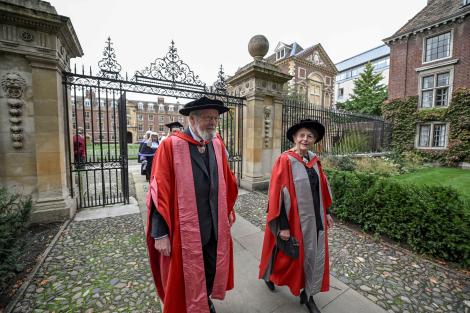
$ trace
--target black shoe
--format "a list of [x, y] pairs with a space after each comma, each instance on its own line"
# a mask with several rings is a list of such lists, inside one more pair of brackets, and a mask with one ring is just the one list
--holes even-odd
[[314, 302], [312, 297], [311, 296], [309, 300], [304, 290], [303, 289], [300, 295], [300, 304], [304, 304], [307, 308], [309, 312], [310, 313], [321, 313], [318, 308]]
[[264, 281], [269, 289], [269, 290], [273, 291], [275, 290], [275, 286], [273, 282], [269, 281], [265, 281], [267, 280]]
[[208, 299], [209, 306], [210, 312], [211, 313], [216, 313], [215, 307], [213, 303], [209, 297]]
[[310, 297], [309, 302], [310, 307], [314, 313], [321, 313], [319, 309], [316, 305], [316, 304], [313, 299], [313, 297]]

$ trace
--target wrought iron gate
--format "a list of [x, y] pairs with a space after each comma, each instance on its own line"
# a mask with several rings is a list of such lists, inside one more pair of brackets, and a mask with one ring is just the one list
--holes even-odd
[[[310, 118], [321, 122], [325, 127], [325, 135], [322, 141], [316, 145], [315, 151], [320, 154], [330, 154], [337, 155], [363, 153], [380, 152], [387, 151], [391, 141], [391, 125], [381, 117], [371, 116], [356, 113], [346, 112], [322, 108], [307, 102], [286, 98], [283, 103], [282, 112], [282, 133], [285, 134], [290, 127], [302, 119]], [[284, 135], [282, 138], [282, 151], [289, 149], [291, 144]]]
[[228, 93], [222, 66], [217, 81], [211, 86], [207, 86], [179, 57], [173, 41], [165, 58], [158, 58], [143, 70], [137, 72], [130, 78], [121, 76], [121, 67], [117, 62], [110, 38], [108, 38], [104, 52], [104, 57], [99, 63], [100, 71], [94, 76], [91, 69], [86, 74], [84, 68], [80, 72], [63, 72], [63, 78], [66, 118], [66, 133], [69, 140], [70, 160], [70, 184], [78, 200], [78, 207], [82, 208], [129, 202], [126, 92], [165, 96], [187, 99], [194, 99], [205, 96], [222, 100], [231, 110], [222, 116], [219, 125], [219, 132], [223, 138], [229, 154], [229, 164], [240, 181], [242, 173], [243, 109], [244, 98]]

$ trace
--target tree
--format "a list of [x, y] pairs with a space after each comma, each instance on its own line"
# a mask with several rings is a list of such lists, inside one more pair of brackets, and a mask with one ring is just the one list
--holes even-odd
[[380, 83], [382, 79], [381, 73], [373, 74], [373, 66], [370, 62], [366, 64], [364, 71], [360, 74], [359, 78], [354, 81], [354, 89], [350, 99], [345, 102], [337, 105], [339, 108], [355, 112], [373, 115], [382, 115], [381, 108], [383, 103], [387, 98], [387, 87]]

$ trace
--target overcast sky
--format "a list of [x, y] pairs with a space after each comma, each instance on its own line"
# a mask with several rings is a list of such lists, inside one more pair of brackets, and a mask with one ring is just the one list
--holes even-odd
[[211, 84], [216, 80], [219, 65], [223, 64], [226, 74], [233, 75], [236, 70], [252, 60], [247, 50], [248, 41], [254, 34], [264, 34], [270, 41], [270, 54], [279, 41], [287, 43], [297, 42], [305, 48], [320, 42], [330, 57], [335, 63], [382, 44], [382, 40], [395, 32], [426, 5], [427, 0], [349, 0], [335, 1], [301, 0], [293, 1], [241, 0], [235, 1], [213, 0], [156, 0], [152, 1], [148, 0], [48, 0], [56, 9], [58, 14], [70, 17], [85, 55], [74, 62], [96, 68], [107, 37], [111, 35], [118, 61], [130, 75], [144, 68], [157, 58], [163, 57], [167, 53], [171, 40], [175, 41], [179, 55], [204, 82]]

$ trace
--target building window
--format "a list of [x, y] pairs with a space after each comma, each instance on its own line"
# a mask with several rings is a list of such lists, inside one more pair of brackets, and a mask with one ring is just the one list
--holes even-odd
[[164, 126], [163, 125], [159, 125], [159, 131], [162, 132], [164, 131]]
[[442, 107], [447, 106], [449, 102], [450, 76], [449, 72], [443, 72], [421, 77], [421, 108]]
[[418, 148], [445, 148], [446, 146], [447, 129], [447, 125], [443, 123], [437, 122], [431, 123], [424, 123], [418, 125]]
[[144, 110], [144, 104], [141, 102], [139, 102], [138, 105], [138, 110]]
[[451, 31], [446, 33], [442, 34], [436, 36], [430, 37], [426, 39], [425, 48], [425, 62], [428, 62], [448, 57], [450, 56], [451, 44]]
[[137, 118], [139, 121], [143, 121], [143, 115], [142, 114], [138, 114], [137, 117]]
[[143, 131], [143, 125], [141, 124], [138, 125], [138, 130], [141, 131]]
[[75, 131], [76, 127], [76, 123], [74, 121], [72, 124], [72, 127]]
[[306, 69], [299, 67], [298, 70], [298, 77], [304, 79], [306, 78]]
[[149, 125], [148, 128], [148, 130], [153, 131], [153, 125]]
[[88, 122], [85, 123], [85, 128], [86, 130], [90, 130], [91, 128], [90, 127], [90, 123]]
[[164, 122], [164, 116], [159, 116], [159, 122]]
[[148, 103], [147, 106], [149, 112], [154, 112], [154, 103]]
[[339, 88], [338, 91], [338, 99], [343, 98], [344, 94], [344, 88]]
[[168, 112], [174, 112], [174, 106], [173, 105], [169, 105], [168, 108]]
[[148, 117], [148, 121], [153, 121], [154, 118], [153, 115], [149, 114]]
[[104, 99], [100, 99], [100, 106], [103, 107], [105, 106], [105, 103]]
[[75, 110], [72, 110], [72, 118], [76, 118]]
[[85, 107], [91, 107], [91, 103], [90, 99], [86, 98], [84, 101]]
[[159, 112], [164, 112], [165, 111], [164, 106], [165, 105], [161, 104], [159, 106]]
[[276, 52], [276, 60], [278, 60], [284, 58], [286, 53], [285, 48], [284, 48], [280, 49], [280, 50]]
[[85, 118], [88, 119], [90, 118], [90, 112], [88, 111], [86, 112], [85, 113]]
[[331, 85], [331, 78], [328, 76], [326, 76], [325, 79], [325, 84], [329, 86]]

